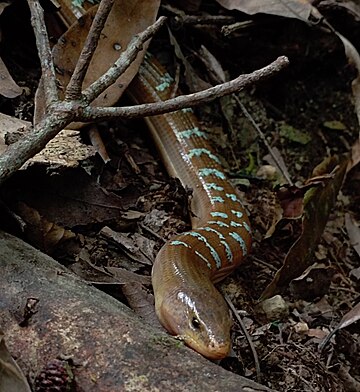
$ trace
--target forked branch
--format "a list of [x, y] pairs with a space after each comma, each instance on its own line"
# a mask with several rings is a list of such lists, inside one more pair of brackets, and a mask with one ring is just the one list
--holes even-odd
[[128, 46], [115, 63], [107, 72], [83, 91], [82, 84], [91, 59], [97, 45], [98, 39], [114, 0], [102, 0], [90, 30], [86, 43], [67, 89], [65, 101], [60, 100], [56, 84], [56, 77], [42, 10], [38, 0], [28, 0], [32, 18], [32, 23], [36, 38], [37, 47], [41, 63], [43, 80], [45, 84], [47, 110], [44, 119], [36, 125], [24, 131], [24, 136], [18, 141], [10, 146], [0, 157], [0, 185], [19, 169], [26, 161], [41, 151], [52, 138], [73, 121], [92, 122], [96, 120], [119, 117], [124, 118], [135, 118], [160, 114], [193, 106], [239, 91], [254, 83], [269, 77], [277, 73], [288, 65], [288, 59], [283, 56], [266, 66], [249, 74], [241, 75], [235, 79], [200, 92], [181, 96], [162, 102], [115, 108], [93, 107], [88, 105], [118, 79], [132, 63], [142, 49], [145, 42], [152, 38], [164, 23], [166, 18], [161, 17], [144, 31], [135, 36]]

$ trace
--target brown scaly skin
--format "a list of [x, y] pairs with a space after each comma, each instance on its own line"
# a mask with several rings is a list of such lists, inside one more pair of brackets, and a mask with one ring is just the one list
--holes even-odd
[[[225, 277], [241, 264], [251, 246], [251, 237], [249, 220], [236, 191], [226, 178], [218, 158], [209, 146], [206, 133], [201, 130], [191, 110], [181, 110], [173, 113], [146, 118], [146, 120], [164, 163], [170, 175], [180, 178], [183, 184], [194, 189], [191, 207], [194, 215], [191, 231], [171, 238], [162, 248], [156, 258], [152, 273], [156, 312], [162, 324], [169, 332], [182, 338], [187, 345], [210, 359], [221, 359], [228, 355], [231, 345], [230, 337], [231, 319], [228, 307], [223, 297], [213, 284]], [[168, 99], [173, 92], [172, 79], [152, 57], [148, 54], [138, 76], [129, 87], [130, 94], [136, 102], [153, 102]]]

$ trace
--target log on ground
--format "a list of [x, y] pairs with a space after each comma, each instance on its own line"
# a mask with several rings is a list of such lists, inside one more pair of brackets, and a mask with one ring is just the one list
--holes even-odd
[[[50, 257], [35, 249], [21, 240], [6, 233], [0, 232], [0, 328], [5, 334], [6, 343], [10, 352], [30, 381], [49, 363], [59, 357], [69, 357], [75, 365], [73, 369], [78, 390], [87, 392], [96, 391], [220, 391], [235, 392], [270, 391], [270, 389], [225, 370], [182, 345], [179, 341], [147, 324], [122, 303], [84, 282]], [[24, 323], [24, 310], [29, 301], [36, 305], [28, 319]]]

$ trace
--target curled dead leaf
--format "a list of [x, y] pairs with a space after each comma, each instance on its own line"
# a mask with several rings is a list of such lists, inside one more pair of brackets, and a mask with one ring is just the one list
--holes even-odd
[[217, 0], [218, 3], [228, 10], [236, 10], [251, 15], [262, 13], [303, 20], [308, 20], [312, 10], [311, 2], [300, 0], [289, 0], [283, 1], [277, 0], [273, 1], [253, 0]]
[[281, 291], [288, 285], [291, 280], [297, 277], [305, 271], [313, 262], [313, 253], [322, 235], [331, 210], [335, 204], [336, 198], [344, 179], [348, 163], [348, 159], [339, 159], [335, 157], [331, 159], [327, 159], [319, 166], [314, 169], [314, 174], [318, 175], [308, 180], [307, 183], [312, 185], [321, 183], [322, 186], [310, 187], [304, 195], [304, 212], [302, 220], [302, 232], [300, 236], [290, 249], [286, 257], [283, 265], [277, 273], [272, 281], [266, 288], [260, 297], [263, 299], [268, 298]]
[[0, 81], [1, 79], [0, 88], [0, 94], [7, 98], [11, 98], [9, 99], [15, 98], [22, 94], [23, 90], [23, 88], [22, 88], [16, 84], [2, 59], [0, 57]]

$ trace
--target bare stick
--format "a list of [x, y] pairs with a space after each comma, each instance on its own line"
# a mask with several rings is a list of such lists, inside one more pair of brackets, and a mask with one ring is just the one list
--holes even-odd
[[99, 38], [109, 14], [113, 6], [114, 0], [103, 0], [99, 5], [98, 9], [88, 34], [74, 71], [66, 89], [65, 98], [67, 100], [72, 100], [79, 99], [81, 96], [82, 85], [91, 60], [98, 44]]
[[[89, 108], [89, 101], [94, 99], [120, 76], [140, 51], [143, 43], [150, 38], [160, 27], [164, 22], [166, 18], [161, 18], [143, 32], [135, 37], [113, 67], [102, 77], [85, 90], [86, 99], [70, 100], [61, 101], [57, 98], [56, 79], [41, 10], [38, 0], [28, 0], [33, 13], [32, 21], [37, 38], [37, 46], [42, 65], [43, 77], [48, 86], [46, 90], [50, 95], [49, 101], [51, 105], [45, 118], [33, 128], [24, 129], [24, 137], [12, 145], [0, 156], [0, 185], [21, 167], [25, 162], [43, 149], [47, 143], [69, 124], [73, 121], [92, 121], [97, 119], [114, 117], [133, 118], [160, 114], [199, 104], [240, 90], [249, 85], [272, 75], [287, 66], [288, 62], [287, 57], [281, 57], [269, 65], [248, 75], [243, 75], [234, 80], [201, 92], [171, 99], [167, 101], [120, 108]], [[77, 83], [82, 79], [77, 77]]]
[[42, 77], [44, 85], [44, 89], [46, 98], [46, 107], [48, 107], [59, 99], [58, 91], [56, 83], [55, 70], [52, 57], [48, 36], [44, 19], [44, 12], [38, 0], [28, 0], [28, 4], [31, 12], [31, 22], [35, 35], [42, 72]]
[[288, 65], [288, 59], [284, 56], [279, 58], [269, 65], [250, 74], [242, 75], [232, 81], [221, 84], [203, 91], [170, 99], [166, 101], [118, 108], [92, 108], [87, 103], [82, 100], [78, 101], [71, 101], [57, 102], [52, 110], [36, 127], [33, 131], [26, 132], [24, 137], [14, 144], [9, 147], [0, 157], [0, 185], [25, 163], [29, 159], [44, 148], [47, 143], [72, 121], [91, 121], [118, 117], [125, 118], [137, 118], [151, 115], [155, 115], [177, 110], [182, 108], [194, 106], [241, 90], [254, 83], [269, 77], [282, 69]]
[[274, 152], [267, 140], [264, 134], [260, 128], [246, 108], [237, 96], [235, 96], [235, 98], [243, 113], [253, 126], [257, 132], [265, 146], [266, 146], [278, 169], [282, 174], [288, 183], [292, 187], [293, 183], [286, 169], [284, 171], [283, 166]]
[[235, 23], [236, 18], [232, 16], [222, 15], [211, 15], [207, 14], [197, 15], [188, 15], [183, 11], [172, 6], [167, 4], [161, 4], [161, 8], [166, 10], [176, 15], [174, 18], [175, 23], [182, 25], [188, 24], [191, 25], [202, 25], [206, 24], [213, 25], [221, 25], [226, 24]]
[[164, 23], [166, 21], [166, 17], [161, 16], [154, 24], [150, 26], [144, 31], [140, 33], [133, 38], [124, 52], [119, 57], [119, 58], [109, 70], [96, 81], [83, 91], [83, 96], [89, 104], [91, 102], [96, 98], [111, 85], [117, 80], [119, 76], [123, 74], [136, 58], [138, 53], [142, 49], [142, 45], [156, 33]]
[[233, 313], [235, 318], [236, 318], [239, 323], [244, 334], [248, 342], [254, 358], [254, 360], [257, 376], [257, 380], [260, 384], [261, 380], [261, 373], [260, 364], [256, 349], [248, 331], [247, 331], [246, 327], [238, 313], [234, 305], [226, 293], [223, 293], [225, 299]]
[[183, 108], [195, 106], [242, 90], [248, 86], [267, 78], [285, 68], [289, 63], [287, 57], [281, 56], [273, 62], [266, 66], [249, 74], [240, 75], [239, 77], [228, 82], [220, 84], [202, 91], [186, 95], [179, 96], [165, 101], [153, 103], [143, 104], [126, 107], [88, 107], [84, 108], [83, 116], [79, 119], [82, 121], [91, 121], [116, 117], [126, 118], [128, 119], [156, 115], [178, 110]]

